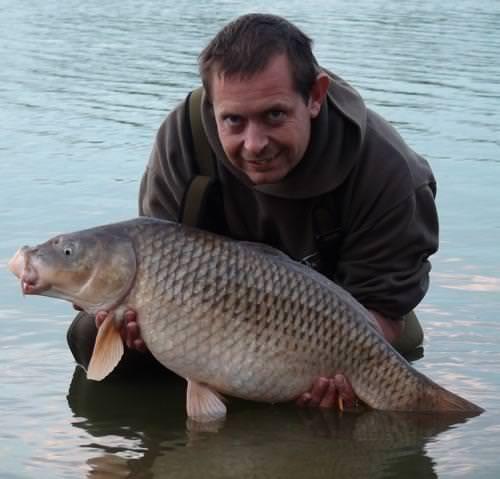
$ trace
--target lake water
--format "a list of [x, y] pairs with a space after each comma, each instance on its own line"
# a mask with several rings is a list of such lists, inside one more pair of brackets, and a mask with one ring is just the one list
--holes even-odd
[[101, 2], [0, 0], [0, 125], [0, 425], [0, 478], [228, 477], [311, 478], [496, 478], [500, 475], [500, 3], [495, 0], [429, 1], [297, 1], [253, 2], [251, 10], [279, 13], [296, 22], [315, 39], [315, 53], [322, 64], [347, 79], [360, 90], [369, 105], [394, 123], [408, 142], [430, 161], [439, 182], [438, 201], [441, 225], [441, 249], [434, 257], [431, 290], [418, 309], [426, 334], [424, 357], [414, 363], [420, 371], [487, 409], [483, 415], [461, 423], [433, 416], [329, 413], [230, 401], [228, 422], [217, 434], [186, 429], [183, 385], [169, 385], [160, 380], [88, 384], [74, 364], [64, 336], [74, 313], [68, 304], [45, 298], [22, 298], [17, 281], [5, 269], [7, 260], [20, 245], [37, 243], [57, 233], [135, 216], [138, 181], [148, 157], [155, 130], [167, 112], [197, 84], [196, 56], [207, 40], [228, 20], [251, 9], [245, 1], [114, 1]]

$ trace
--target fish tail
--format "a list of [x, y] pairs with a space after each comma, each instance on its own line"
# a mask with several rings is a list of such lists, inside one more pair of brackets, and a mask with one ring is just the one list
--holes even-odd
[[481, 407], [442, 387], [436, 384], [431, 382], [429, 387], [426, 390], [419, 409], [440, 412], [448, 412], [463, 413], [475, 415], [478, 415], [485, 411]]

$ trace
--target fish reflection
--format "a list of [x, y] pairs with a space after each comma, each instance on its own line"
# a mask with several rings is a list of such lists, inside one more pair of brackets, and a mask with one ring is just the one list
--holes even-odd
[[366, 411], [358, 413], [341, 413], [316, 409], [300, 409], [291, 404], [273, 406], [237, 400], [232, 401], [233, 413], [216, 433], [193, 431], [186, 428], [184, 406], [184, 385], [182, 381], [168, 380], [164, 377], [141, 381], [108, 381], [97, 383], [87, 381], [83, 371], [77, 368], [68, 394], [68, 403], [76, 417], [74, 427], [83, 429], [93, 438], [91, 443], [81, 445], [90, 449], [96, 455], [88, 460], [89, 477], [135, 477], [154, 478], [158, 477], [193, 478], [199, 477], [216, 478], [236, 477], [283, 478], [305, 477], [312, 478], [380, 478], [385, 477], [436, 478], [433, 460], [426, 451], [426, 445], [440, 434], [466, 421], [465, 417], [456, 414], [444, 415]]

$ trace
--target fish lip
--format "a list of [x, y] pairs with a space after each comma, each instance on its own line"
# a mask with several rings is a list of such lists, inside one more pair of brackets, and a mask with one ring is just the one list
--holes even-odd
[[40, 278], [38, 273], [34, 267], [27, 261], [25, 261], [25, 267], [20, 276], [21, 284], [21, 288], [23, 293], [28, 295], [32, 294], [36, 294], [45, 290], [48, 289], [46, 284], [43, 283]]
[[22, 292], [25, 295], [33, 295], [42, 293], [50, 288], [50, 285], [43, 281], [40, 277], [37, 270], [32, 261], [32, 255], [35, 250], [26, 246], [20, 248], [14, 257], [9, 262], [9, 269], [20, 279]]
[[42, 280], [35, 266], [32, 264], [30, 256], [25, 256], [25, 267], [20, 277], [21, 281], [21, 286], [23, 294], [32, 295], [36, 294], [40, 294], [47, 290], [51, 287], [47, 282]]
[[28, 279], [30, 280], [21, 279], [21, 288], [24, 295], [32, 295], [39, 294], [51, 288], [50, 286], [42, 282], [37, 278], [36, 280]]
[[30, 249], [26, 246], [22, 246], [24, 247], [18, 249], [12, 258], [8, 261], [8, 268], [16, 277], [20, 279], [25, 269], [25, 254], [28, 249]]

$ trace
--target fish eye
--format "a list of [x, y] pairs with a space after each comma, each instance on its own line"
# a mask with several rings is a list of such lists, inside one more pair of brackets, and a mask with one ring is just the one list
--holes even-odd
[[73, 251], [71, 247], [65, 247], [63, 251], [64, 255], [67, 256], [71, 256]]

